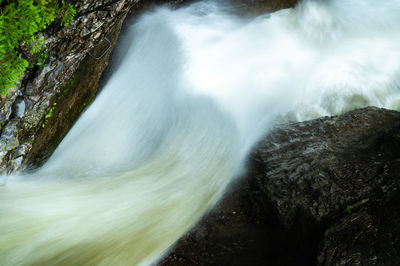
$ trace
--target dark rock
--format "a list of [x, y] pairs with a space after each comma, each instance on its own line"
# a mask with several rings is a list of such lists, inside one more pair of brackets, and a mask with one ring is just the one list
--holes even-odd
[[391, 201], [377, 201], [362, 207], [357, 211], [349, 213], [329, 226], [328, 230], [325, 232], [318, 258], [318, 265], [400, 265], [400, 218], [399, 199]]
[[[390, 182], [394, 181], [398, 165], [396, 161], [389, 163], [400, 156], [399, 113], [388, 111], [378, 111], [374, 107], [351, 112], [345, 115], [329, 118], [324, 118], [285, 126], [273, 131], [261, 142], [259, 147], [252, 157], [255, 163], [262, 167], [262, 172], [258, 172], [256, 178], [262, 190], [276, 206], [280, 219], [289, 227], [298, 211], [304, 211], [316, 221], [321, 221], [343, 210], [348, 206], [359, 205], [371, 195], [380, 191]], [[392, 186], [388, 190], [398, 189]]]
[[400, 202], [400, 113], [371, 107], [352, 111], [340, 116], [322, 118], [305, 122], [279, 125], [266, 136], [256, 147], [250, 157], [248, 165], [248, 174], [237, 180], [217, 207], [199, 222], [194, 229], [181, 239], [160, 265], [354, 265], [400, 265], [400, 212], [398, 207]]

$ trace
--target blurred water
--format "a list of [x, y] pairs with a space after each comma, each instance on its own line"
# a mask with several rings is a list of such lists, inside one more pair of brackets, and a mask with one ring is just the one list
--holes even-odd
[[276, 119], [301, 120], [341, 113], [354, 108], [370, 105], [395, 109], [400, 108], [400, 50], [396, 47], [400, 38], [400, 1], [380, 1], [333, 0], [329, 1], [304, 1], [294, 8], [250, 19], [236, 18], [213, 1], [205, 1], [174, 11], [162, 7], [145, 15], [129, 29], [125, 41], [129, 46], [125, 51], [122, 62], [96, 100], [82, 116], [45, 165], [34, 173], [8, 176], [7, 184], [0, 188], [0, 265], [151, 265], [218, 200], [231, 180], [243, 170], [242, 163], [251, 147]]

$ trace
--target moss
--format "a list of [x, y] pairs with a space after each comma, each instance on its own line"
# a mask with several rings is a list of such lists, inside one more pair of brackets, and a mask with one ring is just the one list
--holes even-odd
[[73, 6], [65, 1], [47, 0], [30, 0], [6, 1], [0, 0], [0, 6], [1, 10], [0, 17], [0, 90], [1, 94], [6, 95], [10, 87], [16, 86], [17, 82], [23, 75], [29, 64], [24, 54], [20, 52], [22, 46], [27, 48], [31, 54], [35, 54], [41, 51], [44, 41], [43, 37], [39, 33], [46, 28], [58, 17], [61, 21], [61, 25], [65, 27], [74, 17], [76, 12]]
[[351, 214], [352, 212], [352, 208], [348, 205], [345, 210], [348, 214]]
[[69, 90], [75, 86], [75, 80], [77, 76], [77, 74], [74, 74], [68, 83], [68, 84], [64, 89], [62, 93], [64, 96], [67, 92], [68, 93]]
[[42, 125], [43, 129], [44, 128], [46, 124], [47, 124], [49, 120], [53, 115], [53, 113], [56, 107], [57, 103], [56, 102], [54, 103], [53, 104], [45, 116], [45, 120]]
[[2, 140], [2, 151], [5, 152], [12, 150], [19, 146], [19, 143], [18, 138], [14, 138], [10, 141], [12, 142], [8, 142], [4, 140]]
[[5, 118], [4, 120], [0, 121], [0, 132], [6, 122]]

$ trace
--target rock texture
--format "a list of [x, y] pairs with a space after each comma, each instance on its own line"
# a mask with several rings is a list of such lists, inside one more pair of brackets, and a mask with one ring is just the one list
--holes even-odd
[[270, 132], [257, 146], [249, 159], [248, 173], [234, 184], [219, 205], [210, 213], [189, 233], [180, 240], [169, 255], [159, 265], [400, 265], [400, 113], [371, 107], [353, 111], [337, 117], [327, 117], [305, 122], [281, 125]]

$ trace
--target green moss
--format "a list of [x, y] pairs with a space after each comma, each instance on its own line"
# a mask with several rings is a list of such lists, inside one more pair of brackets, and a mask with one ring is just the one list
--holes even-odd
[[30, 115], [25, 116], [24, 123], [24, 127], [27, 131], [35, 129], [37, 124], [38, 124], [41, 118], [41, 116], [39, 114], [35, 113]]
[[31, 54], [35, 54], [41, 51], [44, 41], [39, 32], [48, 27], [58, 16], [61, 20], [61, 25], [65, 26], [73, 19], [76, 12], [73, 6], [63, 1], [60, 3], [56, 0], [0, 0], [0, 91], [3, 95], [7, 94], [9, 88], [16, 85], [18, 79], [22, 76], [29, 65], [27, 61], [20, 52], [19, 48], [23, 45], [29, 48]]
[[73, 19], [76, 14], [76, 11], [74, 7], [70, 4], [65, 3], [65, 1], [62, 1], [62, 6], [60, 10], [60, 13], [62, 13], [62, 17], [61, 26], [67, 26]]
[[43, 124], [42, 125], [43, 129], [44, 128], [46, 124], [47, 124], [49, 119], [53, 116], [53, 113], [56, 107], [57, 103], [54, 103], [48, 112], [45, 116], [45, 120]]
[[90, 105], [94, 100], [96, 96], [95, 94], [91, 95], [90, 96], [82, 105], [81, 111], [82, 111]]
[[48, 55], [47, 50], [46, 50], [42, 52], [39, 56], [36, 61], [36, 66], [37, 66], [41, 69], [43, 69], [45, 60], [49, 57], [49, 53]]
[[63, 94], [64, 96], [69, 90], [75, 86], [75, 80], [77, 75], [75, 74], [74, 74], [67, 85], [63, 91], [62, 95]]
[[2, 143], [2, 151], [5, 152], [12, 150], [19, 146], [19, 143], [17, 138], [13, 138], [11, 142], [8, 142], [3, 140]]
[[352, 208], [348, 205], [345, 210], [348, 214], [351, 214], [352, 212]]

